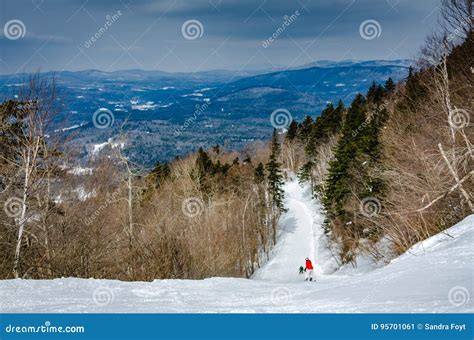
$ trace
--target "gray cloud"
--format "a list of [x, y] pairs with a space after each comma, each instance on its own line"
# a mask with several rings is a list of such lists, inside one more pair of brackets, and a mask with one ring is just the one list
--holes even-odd
[[[132, 68], [159, 69], [167, 71], [190, 71], [229, 68], [247, 64], [249, 68], [256, 65], [299, 65], [319, 59], [357, 59], [408, 58], [413, 56], [436, 21], [436, 0], [335, 0], [331, 1], [301, 0], [297, 1], [277, 0], [258, 1], [244, 0], [159, 0], [71, 0], [67, 2], [58, 0], [18, 0], [7, 5], [3, 2], [1, 21], [2, 27], [8, 20], [18, 19], [25, 23], [27, 34], [23, 39], [9, 40], [0, 35], [0, 72], [4, 74], [18, 71], [47, 70], [74, 70], [94, 68], [109, 70]], [[380, 24], [383, 32], [379, 38], [368, 41], [359, 36], [359, 24], [368, 19], [376, 19]], [[181, 33], [181, 25], [188, 19], [200, 20], [205, 30], [201, 39], [185, 40]], [[300, 14], [297, 19], [283, 31], [267, 49], [262, 48], [262, 41], [273, 35], [284, 22], [284, 16], [293, 14], [297, 10]], [[106, 29], [102, 29], [107, 22], [107, 15], [111, 16], [118, 11], [122, 12], [120, 18]], [[85, 42], [102, 31], [97, 41], [85, 48]]]

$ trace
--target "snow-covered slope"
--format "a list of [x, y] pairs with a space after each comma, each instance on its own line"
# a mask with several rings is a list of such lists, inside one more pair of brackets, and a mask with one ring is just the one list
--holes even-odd
[[[153, 282], [125, 282], [104, 280], [67, 278], [41, 281], [29, 280], [5, 280], [0, 282], [1, 312], [212, 312], [392, 312], [474, 312], [474, 305], [471, 297], [473, 290], [473, 268], [474, 214], [444, 232], [420, 243], [384, 267], [349, 275], [342, 271], [331, 274], [336, 265], [328, 250], [321, 228], [322, 217], [317, 211], [318, 203], [309, 198], [308, 188], [302, 188], [295, 182], [287, 182], [285, 189], [288, 212], [281, 220], [277, 246], [270, 261], [250, 279], [228, 278], [214, 278], [203, 280], [157, 280]], [[307, 255], [315, 260], [317, 282], [304, 282], [296, 271]]]
[[297, 181], [293, 177], [293, 180], [286, 183], [284, 187], [285, 195], [285, 206], [289, 211], [281, 217], [277, 239], [277, 244], [272, 253], [270, 261], [253, 275], [253, 279], [264, 280], [278, 282], [288, 282], [301, 281], [303, 277], [298, 274], [298, 268], [304, 264], [306, 256], [310, 258], [314, 265], [316, 275], [330, 274], [337, 268], [337, 264], [328, 247], [321, 226], [324, 220], [324, 216], [322, 215], [320, 203], [311, 199], [310, 187], [307, 185], [301, 188]]

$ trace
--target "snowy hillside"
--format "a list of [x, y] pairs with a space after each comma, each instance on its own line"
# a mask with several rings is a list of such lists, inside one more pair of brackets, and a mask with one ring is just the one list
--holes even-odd
[[298, 274], [298, 268], [303, 264], [306, 257], [309, 257], [314, 262], [316, 275], [329, 274], [335, 271], [338, 266], [327, 246], [325, 237], [321, 226], [324, 220], [324, 216], [320, 213], [321, 209], [321, 205], [317, 202], [311, 199], [310, 187], [308, 186], [301, 188], [296, 180], [287, 182], [284, 188], [285, 192], [285, 206], [289, 211], [281, 217], [278, 233], [277, 245], [273, 251], [270, 261], [262, 268], [254, 274], [253, 279], [280, 282], [284, 282], [301, 281], [303, 277]]
[[[319, 204], [311, 199], [307, 188], [302, 188], [294, 181], [290, 181], [285, 186], [287, 212], [281, 219], [277, 246], [269, 262], [250, 279], [228, 278], [214, 278], [203, 280], [157, 280], [153, 282], [125, 282], [104, 280], [67, 278], [41, 281], [27, 280], [7, 280], [0, 282], [1, 312], [202, 312], [325, 312], [420, 312], [474, 312], [474, 304], [470, 298], [473, 288], [473, 268], [474, 214], [444, 232], [414, 246], [406, 253], [381, 268], [370, 270], [366, 266], [359, 271], [335, 271], [336, 263], [327, 247], [321, 225], [323, 217], [318, 211]], [[307, 255], [315, 264], [316, 282], [304, 282], [297, 270]]]

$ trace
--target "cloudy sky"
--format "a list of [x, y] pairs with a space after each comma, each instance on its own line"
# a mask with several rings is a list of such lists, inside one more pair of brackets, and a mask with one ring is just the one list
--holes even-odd
[[323, 59], [337, 60], [352, 59], [397, 59], [413, 57], [437, 20], [438, 0], [195, 0], [0, 0], [0, 74], [35, 71], [97, 69], [107, 71], [123, 69], [139, 69], [184, 72], [223, 69], [292, 67]]

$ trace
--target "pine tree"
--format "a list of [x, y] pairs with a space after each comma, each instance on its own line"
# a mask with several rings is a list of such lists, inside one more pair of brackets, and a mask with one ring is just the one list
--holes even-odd
[[385, 84], [385, 88], [386, 92], [390, 94], [394, 92], [395, 90], [395, 85], [391, 77], [389, 77], [386, 82]]
[[151, 198], [156, 189], [160, 188], [165, 180], [170, 177], [171, 173], [170, 167], [167, 162], [162, 164], [158, 161], [155, 166], [148, 174], [145, 178], [146, 184], [144, 188], [142, 188], [141, 197], [142, 195], [141, 203], [144, 204], [148, 202]]
[[[305, 155], [306, 161], [303, 166], [299, 169], [298, 176], [300, 182], [308, 181], [313, 183], [312, 172], [317, 160], [318, 154], [317, 154], [319, 146], [327, 142], [331, 136], [340, 132], [343, 123], [345, 107], [341, 99], [335, 109], [332, 103], [329, 103], [326, 107], [311, 125], [311, 129], [306, 137], [305, 144]], [[304, 137], [298, 137], [303, 141]], [[314, 193], [314, 188], [312, 188]]]
[[198, 172], [201, 178], [213, 172], [213, 164], [207, 153], [204, 151], [202, 147], [200, 147], [198, 151], [198, 155], [196, 161], [196, 166], [198, 170]]
[[331, 112], [330, 116], [328, 117], [328, 121], [326, 124], [326, 131], [327, 137], [339, 132], [342, 126], [343, 122], [343, 117], [345, 108], [343, 103], [340, 99], [337, 105]]
[[310, 116], [306, 116], [302, 123], [298, 126], [299, 133], [298, 137], [299, 135], [300, 140], [305, 141], [306, 141], [312, 129], [313, 125], [313, 120]]
[[410, 67], [408, 76], [406, 80], [405, 91], [405, 100], [400, 102], [398, 106], [397, 106], [400, 110], [405, 111], [412, 111], [416, 107], [418, 102], [425, 100], [426, 96], [426, 89], [422, 84], [420, 79], [421, 75], [419, 72], [414, 72], [412, 67]]
[[209, 192], [210, 187], [209, 178], [214, 175], [216, 171], [220, 170], [220, 162], [215, 166], [212, 161], [206, 152], [205, 152], [201, 146], [198, 151], [198, 155], [196, 161], [196, 168], [193, 174], [194, 179], [198, 184], [201, 190], [205, 193]]
[[157, 163], [148, 176], [150, 183], [155, 189], [160, 187], [163, 181], [170, 176], [171, 171], [169, 165], [166, 163], [160, 164], [162, 163], [158, 162]]
[[380, 132], [389, 114], [384, 107], [381, 111], [379, 104], [383, 102], [385, 90], [382, 86], [374, 84], [368, 92], [367, 99], [360, 95], [356, 96], [348, 110], [342, 129], [341, 137], [336, 147], [334, 158], [329, 164], [329, 169], [323, 197], [323, 203], [328, 216], [325, 225], [325, 230], [329, 232], [334, 224], [347, 228], [349, 232], [359, 235], [361, 231], [358, 225], [352, 219], [353, 213], [357, 213], [345, 205], [352, 195], [363, 198], [369, 196], [381, 197], [383, 192], [383, 182], [378, 178], [374, 176], [371, 170], [379, 161], [380, 155]]
[[292, 120], [288, 128], [288, 130], [286, 134], [286, 139], [289, 141], [293, 141], [297, 135], [298, 131], [298, 123], [294, 120]]
[[313, 124], [310, 125], [310, 130], [306, 137], [307, 141], [305, 148], [305, 154], [308, 159], [313, 160], [317, 155], [317, 147], [327, 141], [328, 137], [333, 134], [333, 130], [336, 130], [335, 126], [341, 123], [336, 121], [337, 117], [336, 117], [334, 108], [331, 102], [326, 107], [316, 119]]
[[312, 182], [312, 175], [311, 173], [314, 166], [314, 162], [310, 160], [309, 160], [301, 167], [299, 172], [298, 173], [298, 179], [300, 184], [307, 182], [313, 183]]
[[259, 184], [264, 182], [265, 180], [265, 170], [264, 165], [260, 162], [254, 171], [254, 178], [256, 183]]
[[374, 98], [377, 86], [375, 81], [373, 81], [367, 92], [367, 98], [370, 102]]
[[[201, 146], [198, 151], [198, 155], [196, 161], [196, 168], [193, 174], [194, 178], [199, 184], [201, 189], [205, 192], [209, 189], [209, 185], [208, 180], [211, 177], [219, 174], [226, 175], [232, 166], [232, 165], [226, 163], [222, 164], [220, 160], [218, 160], [214, 163], [206, 152], [205, 152]], [[239, 161], [238, 157], [233, 160], [233, 165], [238, 165]]]
[[358, 132], [365, 122], [366, 118], [364, 104], [365, 106], [365, 97], [359, 94], [354, 99], [348, 111], [345, 123], [342, 129], [342, 135], [337, 145], [335, 152], [334, 160], [329, 163], [328, 180], [327, 178], [326, 189], [323, 199], [323, 203], [328, 214], [328, 218], [332, 219], [336, 217], [340, 217], [344, 218], [344, 213], [343, 206], [346, 196], [350, 191], [349, 185], [351, 184], [351, 167], [359, 151], [360, 145], [360, 141], [364, 138], [362, 133], [354, 134], [354, 131]]
[[268, 189], [272, 199], [273, 206], [280, 212], [284, 212], [285, 210], [283, 202], [284, 198], [284, 193], [282, 188], [283, 184], [283, 176], [281, 170], [281, 164], [278, 159], [280, 155], [281, 149], [277, 131], [278, 130], [274, 129], [271, 142], [271, 152], [270, 156], [269, 161], [266, 166], [268, 174], [267, 178], [268, 180]]

